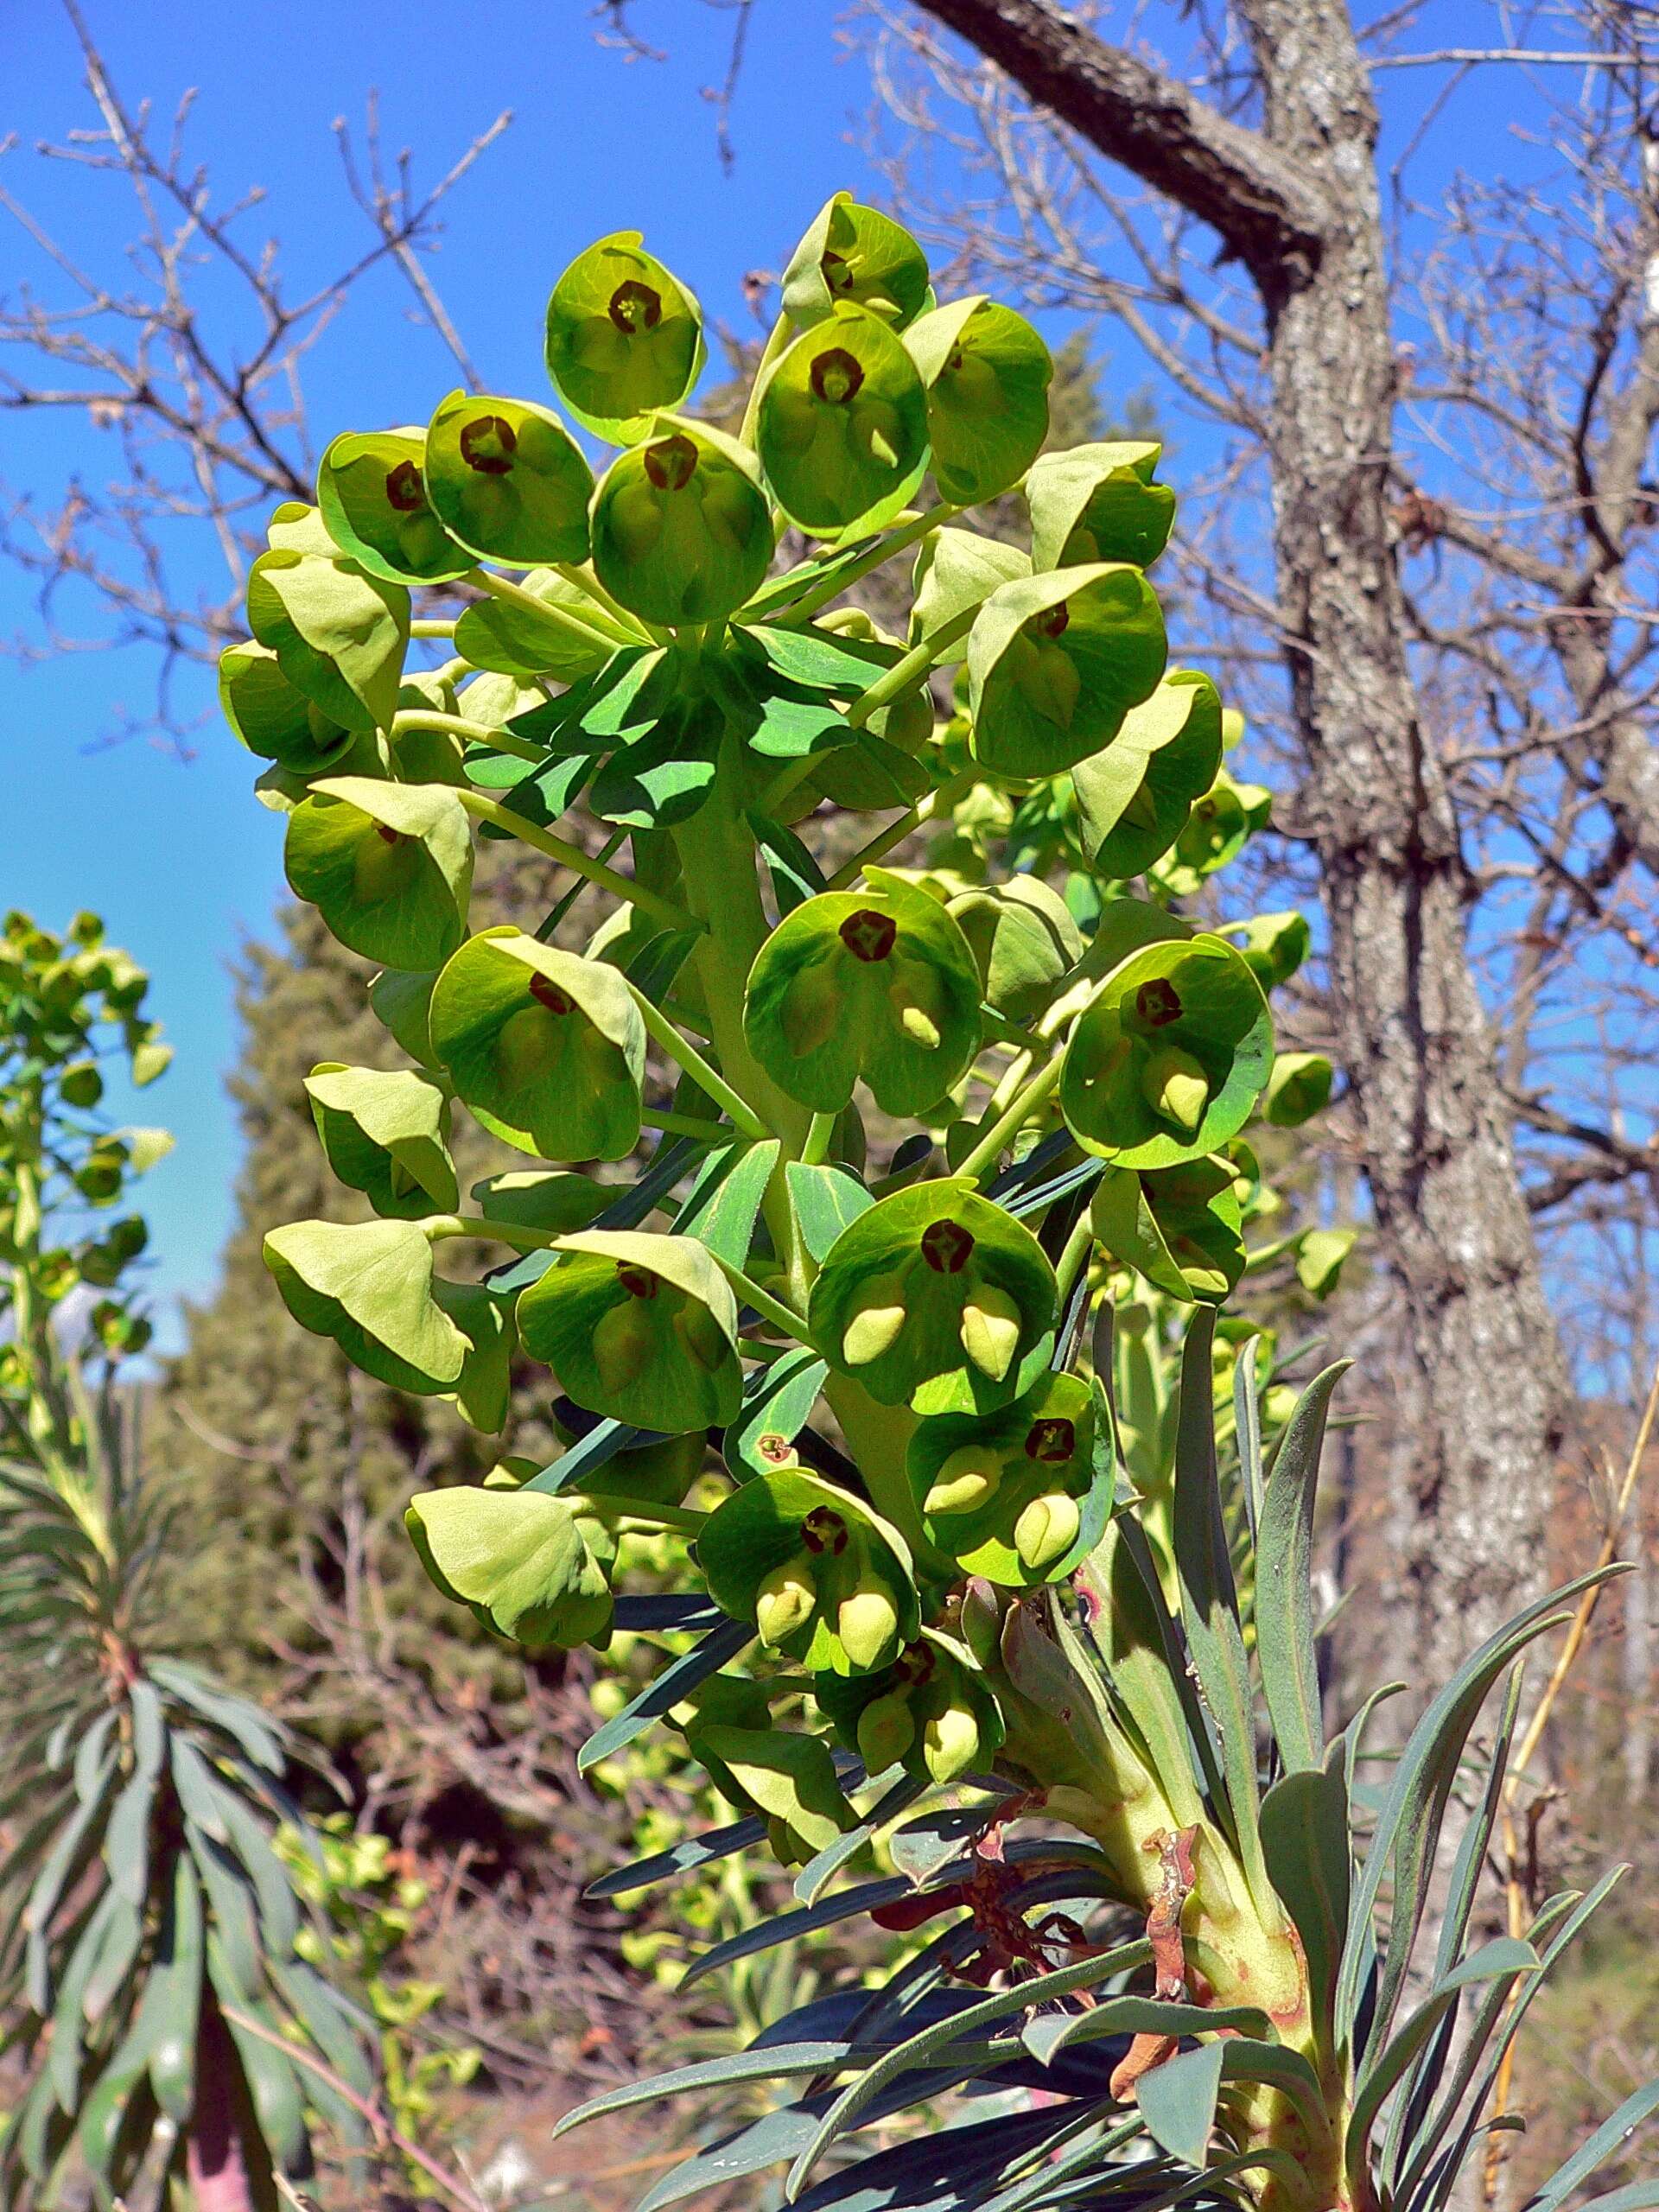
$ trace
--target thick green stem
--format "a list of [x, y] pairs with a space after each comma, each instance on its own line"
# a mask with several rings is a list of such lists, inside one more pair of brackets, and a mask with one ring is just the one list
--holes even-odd
[[978, 1178], [991, 1167], [1031, 1114], [1042, 1105], [1058, 1083], [1063, 1058], [1058, 1053], [1024, 1084], [1001, 1114], [994, 1121], [956, 1170], [963, 1177]]
[[851, 728], [862, 728], [878, 713], [924, 678], [971, 627], [978, 610], [969, 607], [924, 638], [849, 708], [846, 718]]
[[752, 1140], [763, 1140], [768, 1134], [766, 1125], [742, 1098], [640, 991], [630, 983], [628, 988], [646, 1028], [663, 1051], [674, 1059], [730, 1117], [736, 1128]]
[[979, 770], [976, 766], [963, 771], [921, 798], [849, 859], [827, 880], [830, 890], [842, 890], [852, 885], [866, 867], [881, 859], [918, 828], [953, 804], [961, 792], [979, 779]]
[[893, 529], [860, 559], [815, 585], [779, 619], [778, 627], [801, 628], [818, 611], [882, 564], [964, 512], [962, 507], [942, 504]]

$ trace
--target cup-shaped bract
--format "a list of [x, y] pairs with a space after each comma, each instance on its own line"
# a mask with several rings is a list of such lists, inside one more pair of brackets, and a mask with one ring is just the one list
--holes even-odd
[[456, 390], [441, 402], [425, 433], [424, 478], [428, 499], [444, 528], [463, 548], [515, 568], [581, 562], [588, 550], [588, 505], [594, 481], [588, 463], [563, 423], [551, 411], [524, 401]]
[[1312, 933], [1305, 915], [1291, 910], [1254, 917], [1242, 925], [1229, 925], [1227, 934], [1242, 938], [1241, 952], [1266, 991], [1288, 980], [1306, 961], [1312, 946]]
[[351, 1225], [305, 1220], [271, 1230], [264, 1240], [264, 1258], [290, 1313], [304, 1329], [334, 1339], [354, 1364], [391, 1385], [425, 1395], [454, 1388], [461, 1376], [470, 1342], [435, 1297], [433, 1253], [427, 1234], [412, 1222], [376, 1220]]
[[699, 1561], [713, 1599], [732, 1618], [753, 1621], [766, 1643], [817, 1674], [865, 1675], [888, 1663], [918, 1632], [920, 1615], [910, 1554], [902, 1536], [863, 1502], [798, 1467], [782, 1467], [757, 1473], [724, 1500], [704, 1525], [698, 1540]]
[[467, 1485], [419, 1493], [406, 1510], [405, 1525], [428, 1575], [443, 1595], [468, 1606], [481, 1624], [498, 1636], [529, 1647], [573, 1648], [606, 1637], [613, 1605], [601, 1554], [609, 1548], [601, 1526], [563, 1497], [537, 1491]]
[[726, 616], [750, 597], [765, 578], [775, 545], [769, 507], [753, 457], [734, 440], [707, 426], [665, 415], [654, 420], [644, 441], [619, 455], [601, 480], [592, 505], [593, 566], [601, 582], [622, 604], [652, 622], [671, 625], [706, 622]]
[[988, 1414], [949, 1414], [919, 1422], [908, 1447], [906, 1470], [929, 1542], [963, 1569], [1001, 1586], [1021, 1589], [1058, 1580], [1098, 1542], [1110, 1511], [1114, 1471], [1109, 1426], [1088, 1385], [1072, 1374], [1045, 1374], [1017, 1401]]
[[377, 433], [344, 433], [333, 440], [321, 458], [317, 478], [318, 507], [333, 543], [373, 575], [407, 584], [431, 584], [455, 579], [474, 565], [469, 552], [448, 534], [430, 503], [423, 472], [426, 434], [416, 428]]
[[748, 978], [744, 1029], [754, 1056], [787, 1095], [822, 1113], [845, 1107], [861, 1076], [885, 1112], [912, 1116], [937, 1101], [970, 1066], [980, 1043], [979, 980], [966, 938], [945, 909], [927, 893], [886, 871], [871, 868], [863, 891], [820, 893], [794, 908], [760, 948]]
[[1224, 766], [1209, 790], [1195, 799], [1173, 849], [1172, 858], [1177, 869], [1189, 871], [1195, 884], [1214, 873], [1236, 855], [1251, 836], [1265, 825], [1271, 813], [1271, 792], [1264, 786], [1236, 783]]
[[410, 623], [410, 596], [404, 586], [367, 574], [354, 561], [279, 549], [259, 556], [250, 572], [246, 593], [247, 619], [255, 640], [274, 652], [283, 675], [331, 720], [349, 729], [388, 728], [396, 711]]
[[928, 423], [934, 478], [943, 498], [959, 506], [973, 505], [1004, 492], [1025, 474], [1041, 450], [1049, 426], [1048, 390], [1054, 369], [1049, 350], [1037, 330], [1015, 311], [982, 296], [945, 305], [921, 316], [906, 333], [905, 342], [926, 388]]
[[890, 218], [841, 191], [831, 197], [802, 238], [785, 272], [781, 290], [782, 308], [798, 327], [810, 327], [827, 318], [840, 302], [861, 307], [901, 329], [922, 311], [929, 295], [929, 273], [925, 254], [914, 238]]
[[849, 1679], [823, 1675], [814, 1683], [813, 1698], [834, 1725], [844, 1745], [858, 1751], [870, 1777], [899, 1764], [917, 1780], [946, 1786], [970, 1771], [988, 1771], [1006, 1734], [1002, 1714], [978, 1664], [966, 1645], [938, 1629], [925, 1627], [880, 1673]]
[[1224, 1159], [1204, 1158], [1174, 1167], [1148, 1171], [1109, 1167], [1096, 1189], [1091, 1207], [1091, 1222], [1096, 1239], [1112, 1257], [1135, 1270], [1155, 1287], [1182, 1302], [1218, 1304], [1229, 1295], [1243, 1274], [1246, 1260], [1236, 1169]]
[[613, 968], [548, 945], [509, 925], [479, 932], [457, 950], [433, 986], [428, 1026], [434, 1053], [448, 1071], [457, 1094], [485, 1128], [523, 1152], [552, 1160], [621, 1159], [632, 1150], [639, 1135], [645, 1040], [642, 1020], [623, 978]]
[[353, 776], [319, 780], [289, 817], [284, 859], [289, 883], [297, 897], [316, 906], [331, 933], [349, 949], [394, 969], [421, 970], [440, 967], [464, 938], [474, 854], [467, 817], [454, 793], [442, 785], [404, 785]]
[[219, 702], [228, 724], [249, 750], [302, 779], [343, 771], [359, 747], [375, 741], [360, 728], [350, 728], [328, 715], [285, 676], [274, 652], [251, 640], [231, 646], [221, 654], [219, 664]]
[[926, 398], [919, 374], [901, 341], [879, 317], [856, 306], [838, 306], [831, 315], [796, 339], [774, 364], [763, 385], [757, 417], [757, 448], [767, 478], [786, 514], [806, 531], [825, 536], [874, 526], [897, 511], [921, 481], [928, 458]]
[[1268, 1079], [1263, 1109], [1266, 1120], [1278, 1127], [1297, 1127], [1324, 1109], [1330, 1099], [1333, 1078], [1332, 1065], [1327, 1057], [1319, 1052], [1281, 1053], [1275, 1058]]
[[1038, 1241], [1022, 1224], [977, 1193], [965, 1179], [930, 1180], [883, 1198], [850, 1224], [830, 1248], [811, 1293], [808, 1322], [821, 1354], [883, 1404], [909, 1404], [920, 1414], [988, 1410], [1007, 1403], [1031, 1386], [1052, 1350], [1058, 1302], [1053, 1269]]
[[668, 1433], [724, 1425], [737, 1417], [743, 1381], [735, 1346], [737, 1313], [733, 1292], [710, 1254], [693, 1237], [594, 1230], [561, 1237], [553, 1265], [518, 1297], [518, 1326], [526, 1351], [553, 1370], [568, 1396], [587, 1410]]
[[1259, 984], [1240, 954], [1218, 937], [1202, 932], [1188, 939], [1147, 945], [1110, 972], [1078, 1020], [1065, 1049], [1059, 1085], [1059, 1104], [1069, 1127], [1086, 1149], [1123, 1167], [1171, 1167], [1216, 1151], [1243, 1128], [1265, 1084], [1273, 1054], [1272, 1020]]
[[448, 1101], [438, 1087], [410, 1071], [381, 1071], [325, 1061], [317, 1065], [304, 1081], [317, 1131], [331, 1169], [340, 1181], [367, 1196], [376, 1212], [384, 1217], [410, 1219], [454, 1211], [460, 1193], [448, 1146]]
[[647, 429], [654, 414], [677, 409], [691, 391], [703, 359], [701, 311], [696, 300], [660, 262], [643, 250], [640, 232], [620, 232], [598, 241], [576, 257], [559, 277], [550, 297], [546, 321], [546, 364], [550, 380], [570, 411], [585, 427], [613, 442], [630, 443]]
[[486, 1219], [541, 1230], [557, 1236], [589, 1226], [613, 1196], [605, 1186], [585, 1175], [563, 1170], [531, 1170], [499, 1172], [472, 1185], [470, 1194]]
[[1221, 764], [1223, 709], [1214, 684], [1200, 672], [1181, 670], [1166, 674], [1148, 699], [1128, 712], [1116, 734], [1103, 749], [1075, 764], [1072, 772], [1085, 850], [1103, 874], [1124, 879], [1139, 875], [1171, 848], [1185, 829], [1194, 802], [1211, 787]]
[[1147, 442], [1088, 443], [1042, 456], [1032, 467], [1026, 488], [1031, 519], [1033, 565], [1039, 571], [1087, 563], [1127, 562], [1144, 569], [1152, 565], [1169, 541], [1175, 513], [1175, 493], [1153, 480], [1162, 446]]
[[1018, 874], [1002, 883], [976, 887], [951, 899], [947, 909], [968, 940], [981, 976], [982, 996], [995, 1010], [1018, 1023], [1032, 1020], [1046, 1007], [1059, 984], [1082, 957], [1085, 948], [1077, 924], [1057, 891], [1041, 877]]
[[782, 1866], [799, 1865], [855, 1825], [857, 1817], [842, 1790], [828, 1742], [769, 1725], [747, 1727], [722, 1720], [704, 1721], [701, 1717], [687, 1726], [688, 1746], [707, 1768], [717, 1788], [739, 1812], [759, 1812], [766, 1820], [770, 1846]]
[[975, 756], [991, 772], [1017, 778], [1046, 776], [1066, 769], [1116, 737], [1128, 710], [1151, 696], [1164, 672], [1167, 650], [1161, 608], [1141, 570], [1128, 564], [1102, 564], [1014, 580], [987, 598], [969, 635], [967, 658]]

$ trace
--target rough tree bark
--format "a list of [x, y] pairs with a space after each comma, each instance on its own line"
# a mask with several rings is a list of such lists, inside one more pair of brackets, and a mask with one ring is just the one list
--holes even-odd
[[1400, 1419], [1410, 1427], [1408, 1500], [1397, 1522], [1421, 1667], [1435, 1679], [1541, 1583], [1545, 1523], [1565, 1394], [1562, 1368], [1466, 941], [1465, 877], [1453, 809], [1433, 746], [1426, 742], [1408, 658], [1387, 505], [1395, 385], [1376, 162], [1377, 116], [1346, 0], [1241, 0], [1262, 88], [1261, 128], [1239, 126], [1046, 0], [916, 0], [1101, 152], [1212, 226], [1250, 274], [1264, 308], [1272, 389], [1270, 445], [1279, 605], [1305, 776], [1295, 810], [1318, 846], [1329, 929], [1332, 994], [1378, 1225], [1400, 1290], [1412, 1371], [1401, 1378]]

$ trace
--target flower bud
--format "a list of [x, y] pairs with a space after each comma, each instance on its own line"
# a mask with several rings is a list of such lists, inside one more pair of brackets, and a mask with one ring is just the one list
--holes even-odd
[[1019, 1308], [1008, 1293], [988, 1284], [981, 1284], [963, 1304], [959, 1338], [969, 1359], [992, 1381], [999, 1383], [1007, 1374], [1019, 1344], [1020, 1327]]
[[649, 1359], [653, 1348], [655, 1331], [645, 1300], [629, 1295], [603, 1315], [594, 1328], [592, 1342], [593, 1360], [607, 1392], [619, 1393], [637, 1379]]
[[1209, 1082], [1198, 1061], [1179, 1046], [1165, 1046], [1150, 1054], [1141, 1074], [1141, 1093], [1154, 1111], [1190, 1137], [1197, 1132], [1209, 1102]]
[[930, 1516], [974, 1512], [995, 1496], [1003, 1472], [1001, 1460], [987, 1445], [969, 1445], [959, 1448], [944, 1461], [924, 1501], [924, 1510]]
[[1028, 1570], [1038, 1573], [1062, 1556], [1077, 1539], [1081, 1518], [1078, 1504], [1066, 1493], [1057, 1491], [1037, 1496], [1021, 1510], [1014, 1531], [1014, 1549]]
[[880, 1357], [895, 1344], [907, 1320], [907, 1309], [900, 1296], [899, 1285], [889, 1277], [872, 1286], [869, 1299], [853, 1317], [843, 1335], [842, 1347], [843, 1359], [849, 1367], [863, 1366]]
[[869, 1776], [878, 1775], [906, 1756], [914, 1741], [914, 1723], [903, 1697], [893, 1692], [874, 1700], [859, 1715], [856, 1728], [857, 1748]]
[[898, 1631], [898, 1613], [892, 1597], [885, 1585], [874, 1576], [865, 1575], [850, 1593], [842, 1599], [837, 1611], [836, 1634], [848, 1659], [857, 1668], [867, 1670], [877, 1666]]
[[757, 1629], [763, 1642], [774, 1646], [781, 1644], [810, 1620], [817, 1601], [817, 1586], [805, 1559], [798, 1554], [776, 1567], [760, 1584], [756, 1599]]
[[966, 1706], [952, 1704], [928, 1720], [925, 1725], [923, 1758], [928, 1772], [936, 1783], [947, 1784], [971, 1767], [980, 1753], [980, 1731], [975, 1716]]

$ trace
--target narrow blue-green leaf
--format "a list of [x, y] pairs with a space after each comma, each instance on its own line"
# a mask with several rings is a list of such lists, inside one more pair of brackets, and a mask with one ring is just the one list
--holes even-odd
[[812, 1258], [821, 1263], [842, 1231], [874, 1203], [865, 1187], [849, 1173], [839, 1168], [791, 1161], [785, 1170], [787, 1185], [803, 1239]]
[[925, 1781], [903, 1775], [855, 1826], [831, 1840], [801, 1868], [793, 1885], [794, 1894], [805, 1905], [814, 1904], [835, 1876], [868, 1841], [872, 1834], [918, 1798], [929, 1785]]
[[[1032, 2056], [1046, 2067], [1062, 2051], [1101, 2040], [1146, 2033], [1180, 2037], [1226, 2031], [1261, 2039], [1273, 2033], [1268, 2017], [1256, 2007], [1205, 2007], [1135, 1994], [1105, 1997], [1082, 2013], [1040, 2015], [1027, 2022], [1021, 2038]], [[1123, 1972], [1150, 1962], [1150, 1946], [1139, 1940], [1117, 1948]]]
[[1136, 2085], [1136, 2101], [1149, 2133], [1163, 2149], [1193, 2168], [1204, 2168], [1213, 2127], [1223, 2068], [1223, 2047], [1218, 2042], [1179, 2053], [1144, 2075]]
[[767, 1821], [753, 1815], [743, 1820], [682, 1840], [676, 1846], [599, 1878], [582, 1892], [586, 1899], [600, 1899], [627, 1895], [664, 1881], [678, 1879], [704, 1866], [715, 1863], [766, 1840]]
[[765, 1192], [782, 1147], [773, 1139], [743, 1146], [726, 1147], [708, 1161], [695, 1179], [673, 1225], [676, 1235], [693, 1235], [719, 1258], [741, 1269], [746, 1267]]
[[598, 2118], [642, 2104], [711, 2088], [839, 2071], [854, 2060], [856, 2047], [842, 2040], [763, 2045], [642, 2078], [589, 2100], [561, 2117], [551, 2132], [554, 2140]]
[[217, 1843], [223, 1845], [228, 1840], [228, 1831], [215, 1789], [212, 1770], [195, 1744], [176, 1732], [170, 1741], [170, 1766], [175, 1788], [186, 1816]]
[[1252, 1541], [1259, 1541], [1264, 1479], [1261, 1427], [1261, 1406], [1255, 1382], [1255, 1371], [1262, 1336], [1252, 1335], [1241, 1348], [1235, 1363], [1233, 1389], [1236, 1431], [1240, 1462], [1241, 1482]]
[[158, 1783], [156, 1771], [140, 1768], [115, 1800], [105, 1832], [103, 1852], [115, 1889], [136, 1906], [143, 1902], [149, 1886], [150, 1821]]
[[131, 1970], [143, 1939], [143, 1916], [131, 1905], [110, 1891], [113, 1904], [81, 1998], [81, 2010], [87, 2023], [97, 2025], [118, 1996], [127, 1993]]
[[1276, 1740], [1287, 1771], [1313, 1770], [1321, 1765], [1324, 1746], [1311, 1589], [1312, 1534], [1319, 1466], [1332, 1393], [1350, 1363], [1344, 1361], [1326, 1368], [1303, 1391], [1287, 1426], [1265, 1485], [1255, 1567], [1255, 1618], [1263, 1689]]
[[749, 825], [768, 867], [775, 903], [780, 919], [810, 898], [828, 889], [828, 882], [816, 857], [791, 829], [753, 811], [747, 817]]
[[819, 1901], [811, 1907], [794, 1910], [754, 1923], [717, 1944], [690, 1963], [679, 1985], [682, 1991], [739, 1959], [766, 1951], [847, 1919], [915, 1894], [912, 1884], [901, 1877], [866, 1883]]
[[218, 1689], [180, 1662], [158, 1659], [149, 1663], [149, 1671], [154, 1680], [207, 1719], [229, 1734], [253, 1763], [279, 1777], [286, 1769], [287, 1755], [282, 1732], [248, 1700]]
[[1314, 2017], [1323, 2039], [1331, 2040], [1334, 1993], [1348, 1929], [1351, 1877], [1347, 1789], [1340, 1745], [1335, 1745], [1323, 1770], [1287, 1774], [1267, 1792], [1261, 1807], [1260, 1828], [1265, 1863], [1274, 1887], [1293, 1918], [1304, 1950]]
[[828, 1374], [828, 1365], [808, 1348], [794, 1351], [753, 1373], [746, 1382], [743, 1405], [738, 1420], [726, 1432], [724, 1454], [728, 1470], [740, 1481], [747, 1479], [767, 1464], [757, 1452], [757, 1440], [763, 1435], [780, 1435], [791, 1442], [809, 1420]]
[[675, 1661], [626, 1707], [587, 1740], [578, 1754], [578, 1770], [584, 1772], [632, 1740], [751, 1643], [755, 1631], [748, 1623], [728, 1621], [703, 1637], [693, 1649]]

